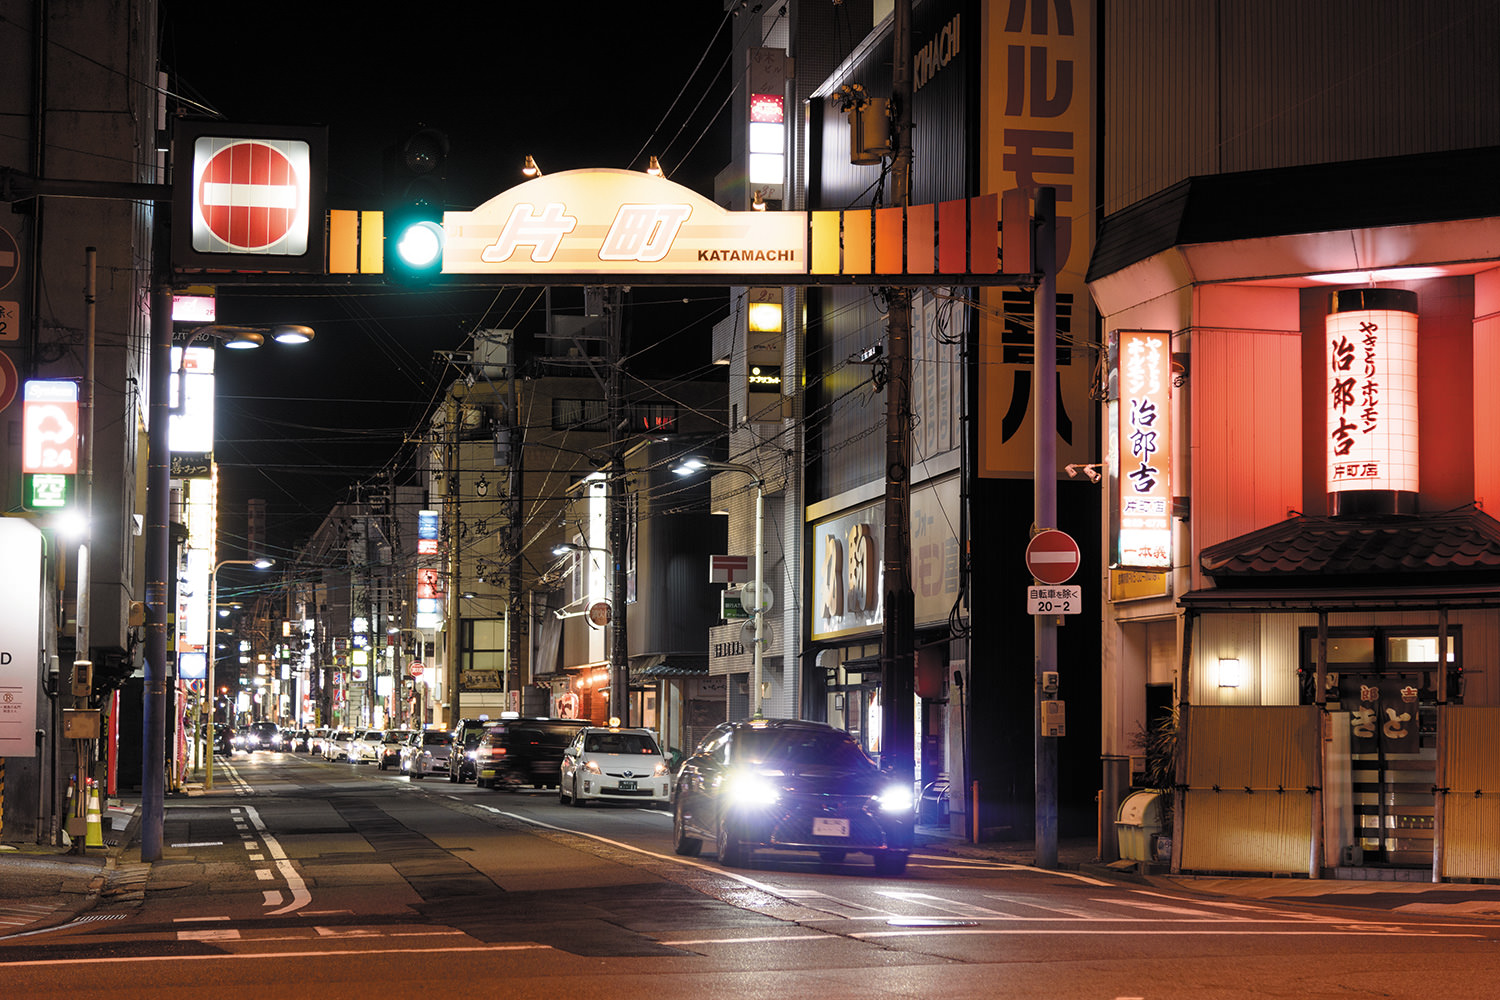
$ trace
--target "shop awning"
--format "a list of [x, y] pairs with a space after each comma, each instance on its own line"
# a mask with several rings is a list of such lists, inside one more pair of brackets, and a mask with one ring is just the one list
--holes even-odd
[[632, 665], [631, 676], [632, 682], [658, 679], [705, 675], [709, 672], [708, 659], [707, 655], [685, 654], [659, 654], [645, 658], [638, 664]]

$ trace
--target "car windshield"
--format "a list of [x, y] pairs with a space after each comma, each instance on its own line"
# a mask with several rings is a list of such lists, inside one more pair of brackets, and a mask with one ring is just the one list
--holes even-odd
[[839, 770], [875, 769], [874, 763], [848, 734], [842, 732], [793, 728], [779, 729], [743, 730], [735, 739], [734, 755], [739, 759], [769, 766], [805, 766], [816, 765]]
[[606, 733], [589, 733], [585, 739], [584, 751], [591, 753], [646, 755], [659, 754], [660, 750], [656, 742], [649, 734], [629, 733]]
[[445, 746], [449, 744], [451, 740], [451, 734], [444, 732], [432, 732], [424, 735], [422, 741], [425, 745], [436, 746]]

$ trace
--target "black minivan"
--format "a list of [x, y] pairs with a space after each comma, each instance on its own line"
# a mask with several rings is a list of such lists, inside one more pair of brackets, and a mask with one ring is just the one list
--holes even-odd
[[479, 740], [474, 751], [477, 786], [514, 790], [527, 785], [541, 788], [556, 788], [559, 783], [563, 753], [580, 729], [591, 724], [585, 719], [539, 718], [508, 718], [492, 722]]

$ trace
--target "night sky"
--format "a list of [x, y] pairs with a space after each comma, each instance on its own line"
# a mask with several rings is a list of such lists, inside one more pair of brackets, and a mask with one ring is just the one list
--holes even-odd
[[[385, 153], [422, 126], [441, 129], [450, 139], [444, 190], [449, 208], [466, 211], [523, 180], [519, 168], [528, 153], [549, 173], [584, 167], [642, 168], [654, 152], [670, 178], [708, 196], [729, 157], [730, 39], [743, 23], [725, 14], [720, 0], [666, 0], [637, 4], [527, 4], [429, 3], [404, 6], [274, 2], [216, 7], [182, 0], [163, 0], [162, 57], [171, 89], [191, 116], [235, 122], [328, 126], [330, 208], [381, 208], [387, 195], [382, 166]], [[242, 557], [248, 499], [266, 499], [269, 554], [289, 556], [334, 505], [401, 462], [402, 441], [459, 373], [433, 352], [464, 350], [471, 330], [499, 327], [533, 335], [543, 328], [540, 288], [439, 290], [389, 286], [375, 289], [225, 287], [219, 295], [219, 322], [308, 324], [318, 331], [313, 343], [295, 348], [273, 344], [252, 352], [219, 352], [216, 454], [221, 474], [221, 559]], [[664, 374], [666, 362], [691, 369], [708, 361], [710, 328], [726, 301], [721, 289], [635, 289], [631, 370], [642, 375]], [[564, 308], [578, 296], [559, 290], [553, 303]]]

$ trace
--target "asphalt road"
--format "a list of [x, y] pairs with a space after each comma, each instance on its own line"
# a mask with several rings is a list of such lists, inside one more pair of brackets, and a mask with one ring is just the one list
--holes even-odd
[[673, 854], [669, 813], [627, 806], [564, 807], [551, 792], [498, 792], [436, 780], [416, 782], [371, 767], [259, 753], [220, 767], [216, 792], [168, 802], [163, 860], [143, 866], [126, 854], [82, 918], [43, 931], [0, 938], [0, 997], [387, 997], [452, 990], [465, 997], [907, 997], [1150, 998], [1493, 997], [1500, 993], [1500, 922], [1446, 913], [1412, 914], [1312, 901], [1215, 896], [921, 849], [902, 878], [881, 878], [862, 856], [831, 867], [797, 856], [760, 856], [751, 869], [723, 869], [710, 854], [693, 860]]

